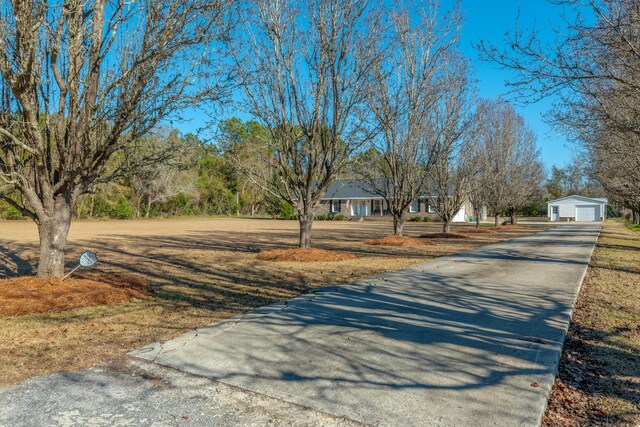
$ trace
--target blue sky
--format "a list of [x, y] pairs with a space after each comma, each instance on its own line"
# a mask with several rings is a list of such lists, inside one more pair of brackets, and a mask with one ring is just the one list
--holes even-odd
[[[512, 75], [510, 71], [501, 69], [495, 65], [481, 62], [473, 45], [482, 39], [494, 43], [501, 44], [507, 32], [514, 29], [519, 7], [520, 9], [520, 28], [536, 28], [542, 37], [551, 36], [551, 25], [561, 25], [560, 15], [562, 9], [545, 0], [462, 0], [462, 6], [465, 17], [465, 24], [462, 35], [462, 48], [467, 56], [472, 60], [476, 73], [478, 91], [480, 96], [486, 98], [494, 98], [507, 93], [508, 89], [504, 83]], [[543, 160], [548, 169], [555, 165], [560, 167], [570, 163], [573, 155], [573, 146], [567, 139], [544, 122], [543, 117], [550, 110], [553, 99], [547, 99], [535, 104], [516, 107], [536, 133]], [[184, 133], [195, 133], [206, 126], [208, 120], [203, 113], [193, 112], [184, 112], [187, 122], [172, 124]], [[246, 116], [240, 112], [229, 111], [224, 116]], [[454, 0], [442, 0], [445, 6], [453, 4]]]
[[[559, 17], [562, 12], [561, 8], [552, 4], [546, 0], [462, 0], [462, 5], [465, 16], [465, 24], [462, 36], [462, 47], [468, 57], [472, 59], [478, 81], [477, 85], [480, 96], [490, 98], [505, 94], [508, 90], [504, 83], [512, 74], [507, 70], [502, 70], [495, 65], [481, 62], [478, 57], [478, 53], [471, 45], [482, 39], [498, 44], [503, 41], [507, 32], [514, 29], [519, 7], [520, 9], [519, 25], [521, 29], [530, 29], [534, 27], [538, 30], [541, 37], [551, 37], [551, 25], [560, 26], [562, 22]], [[538, 144], [545, 164], [549, 169], [552, 165], [563, 166], [570, 162], [573, 155], [573, 146], [563, 135], [554, 130], [544, 122], [543, 117], [550, 110], [553, 99], [547, 99], [535, 104], [516, 107], [536, 133], [538, 137]]]

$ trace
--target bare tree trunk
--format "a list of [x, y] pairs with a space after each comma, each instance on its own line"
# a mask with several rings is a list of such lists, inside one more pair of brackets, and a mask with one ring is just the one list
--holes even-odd
[[240, 214], [240, 193], [238, 192], [236, 192], [236, 216], [239, 216]]
[[311, 234], [314, 215], [312, 212], [307, 212], [305, 213], [300, 213], [299, 216], [300, 231], [299, 232], [299, 248], [311, 248]]
[[510, 220], [512, 225], [515, 225], [517, 220], [516, 215], [516, 211], [513, 207], [510, 211]]
[[147, 208], [145, 213], [145, 217], [148, 218], [150, 217], [151, 204], [151, 197], [149, 196], [147, 200]]
[[93, 195], [89, 196], [91, 197], [90, 207], [89, 216], [90, 219], [93, 219], [94, 205], [95, 196]]
[[394, 235], [397, 236], [401, 236], [403, 235], [403, 231], [404, 217], [403, 215], [398, 216], [394, 215], [393, 219]]
[[39, 217], [37, 221], [40, 241], [40, 256], [38, 266], [38, 277], [61, 278], [64, 274], [64, 265], [65, 255], [64, 250], [66, 245], [71, 222], [72, 202], [60, 196], [54, 203], [55, 207], [53, 213], [49, 216]]
[[500, 217], [499, 213], [496, 213], [495, 216], [495, 225], [496, 227], [500, 225]]
[[450, 232], [450, 220], [448, 219], [443, 219], [443, 232], [447, 233]]
[[482, 214], [481, 209], [479, 209], [475, 208], [476, 222], [475, 227], [477, 230], [480, 226], [480, 218]]

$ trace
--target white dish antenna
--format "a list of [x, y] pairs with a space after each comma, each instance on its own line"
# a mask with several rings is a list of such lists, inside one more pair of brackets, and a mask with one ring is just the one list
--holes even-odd
[[88, 250], [83, 252], [80, 256], [79, 261], [79, 265], [77, 266], [71, 271], [60, 280], [62, 281], [68, 277], [78, 269], [81, 267], [85, 267], [86, 268], [95, 265], [98, 261], [97, 255], [93, 252]]

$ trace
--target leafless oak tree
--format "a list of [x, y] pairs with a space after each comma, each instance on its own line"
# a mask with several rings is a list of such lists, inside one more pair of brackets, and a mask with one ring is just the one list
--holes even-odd
[[624, 133], [622, 135], [610, 134], [593, 135], [596, 140], [591, 143], [589, 153], [593, 178], [598, 181], [608, 194], [611, 202], [626, 207], [633, 213], [631, 218], [634, 223], [640, 224], [640, 137], [634, 134]]
[[64, 266], [64, 254], [74, 202], [97, 183], [108, 181], [119, 168], [105, 173], [105, 164], [116, 153], [121, 152], [164, 119], [203, 100], [217, 100], [223, 93], [222, 80], [215, 78], [217, 39], [225, 34], [226, 1], [182, 0], [134, 1], [120, 0], [76, 0], [54, 1], [21, 0], [2, 2], [0, 14], [0, 84], [2, 108], [0, 114], [0, 193], [8, 188], [18, 190], [22, 200], [0, 196], [37, 223], [40, 237], [39, 276], [62, 277]]
[[495, 226], [500, 225], [500, 215], [505, 211], [527, 200], [527, 194], [530, 187], [542, 185], [538, 180], [542, 179], [537, 170], [539, 166], [538, 153], [533, 132], [526, 124], [522, 116], [516, 112], [512, 105], [502, 99], [481, 101], [477, 109], [477, 120], [482, 121], [478, 135], [480, 142], [477, 153], [479, 164], [481, 168], [480, 179], [485, 201], [492, 210], [495, 218]]
[[377, 51], [373, 47], [379, 37], [376, 30], [381, 23], [380, 15], [370, 3], [354, 0], [277, 0], [252, 0], [242, 6], [241, 14], [245, 19], [231, 43], [231, 50], [245, 94], [243, 104], [248, 112], [262, 123], [268, 129], [271, 158], [274, 174], [267, 180], [248, 169], [247, 174], [267, 191], [294, 205], [300, 224], [299, 246], [307, 249], [311, 244], [311, 231], [316, 209], [322, 197], [338, 174], [344, 171], [352, 154], [371, 138], [371, 129], [363, 119], [364, 100], [369, 91], [366, 71], [378, 61]]
[[473, 94], [469, 66], [465, 58], [454, 53], [448, 59], [441, 85], [443, 89], [443, 95], [432, 115], [434, 145], [433, 162], [429, 176], [429, 195], [436, 200], [435, 207], [436, 211], [442, 220], [444, 232], [450, 232], [450, 224], [469, 196], [473, 179], [477, 173], [477, 165], [474, 161], [473, 151], [475, 146], [474, 121], [472, 110]]
[[[487, 42], [479, 43], [479, 48], [485, 59], [517, 72], [510, 84], [520, 100], [535, 101], [551, 94], [558, 99], [548, 117], [552, 123], [590, 151], [597, 170], [603, 170], [602, 180], [610, 181], [608, 185], [602, 184], [607, 191], [615, 191], [611, 195], [619, 199], [622, 188], [634, 189], [633, 177], [625, 185], [622, 172], [615, 177], [608, 173], [605, 165], [632, 166], [639, 161], [630, 157], [639, 155], [637, 150], [631, 149], [640, 134], [640, 8], [637, 0], [555, 0], [566, 16], [563, 27], [557, 29], [551, 43], [542, 42], [535, 31], [518, 30], [508, 35], [501, 47]], [[629, 193], [625, 199], [632, 200], [635, 194]]]
[[460, 23], [459, 10], [455, 8], [443, 17], [436, 1], [423, 1], [399, 7], [391, 15], [391, 24], [387, 38], [377, 46], [384, 60], [369, 70], [372, 83], [369, 105], [374, 121], [381, 131], [371, 145], [381, 154], [381, 161], [359, 166], [359, 170], [373, 192], [383, 197], [393, 218], [394, 235], [402, 235], [405, 216], [412, 203], [426, 193], [428, 173], [434, 160], [433, 151], [440, 138], [433, 126], [438, 104], [458, 88], [447, 86], [454, 82], [447, 81], [446, 70], [458, 42]]

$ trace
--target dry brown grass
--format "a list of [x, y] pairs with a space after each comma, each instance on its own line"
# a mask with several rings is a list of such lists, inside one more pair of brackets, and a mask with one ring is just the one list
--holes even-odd
[[466, 234], [489, 234], [494, 233], [497, 231], [495, 229], [491, 228], [481, 227], [483, 228], [470, 228], [464, 229], [459, 231], [459, 233]]
[[559, 376], [552, 391], [544, 421], [545, 426], [617, 425], [640, 426], [640, 292], [640, 233], [626, 229], [622, 223], [615, 221], [607, 221], [599, 238], [589, 270], [578, 299], [564, 347], [559, 369]]
[[351, 253], [342, 251], [333, 251], [311, 248], [307, 249], [301, 248], [292, 248], [290, 249], [273, 249], [259, 253], [256, 257], [257, 259], [265, 261], [288, 262], [336, 262], [350, 260], [357, 258], [357, 256]]
[[509, 224], [505, 224], [507, 225], [496, 226], [498, 227], [492, 227], [488, 228], [488, 229], [496, 231], [518, 230], [522, 230], [527, 228], [527, 226], [525, 226], [518, 224], [513, 224], [515, 225]]
[[369, 245], [378, 246], [390, 246], [401, 247], [424, 246], [432, 246], [436, 243], [426, 240], [422, 240], [414, 238], [407, 236], [401, 236], [389, 235], [382, 238], [366, 240], [365, 244]]
[[424, 233], [418, 236], [419, 238], [428, 239], [467, 239], [470, 237], [465, 235], [460, 232], [431, 232], [429, 233]]
[[[153, 294], [149, 299], [77, 309], [68, 311], [0, 318], [0, 386], [13, 384], [29, 377], [54, 371], [78, 370], [106, 360], [121, 357], [129, 351], [156, 341], [165, 341], [185, 332], [263, 305], [292, 298], [315, 288], [343, 283], [405, 267], [437, 257], [528, 234], [541, 227], [476, 236], [472, 239], [442, 240], [435, 246], [409, 247], [373, 246], [363, 243], [392, 231], [391, 222], [319, 222], [314, 225], [313, 246], [319, 249], [351, 252], [358, 258], [339, 262], [270, 262], [256, 259], [256, 252], [295, 246], [298, 240], [298, 224], [294, 221], [192, 218], [124, 221], [77, 221], [72, 224], [68, 252], [69, 266], [86, 249], [96, 250], [102, 262], [93, 270], [110, 276], [116, 274], [133, 274], [151, 283]], [[34, 224], [26, 221], [0, 222], [0, 277], [34, 273], [38, 234]], [[440, 224], [412, 223], [404, 225], [406, 234], [416, 235], [441, 229]], [[466, 228], [454, 225], [453, 230]]]
[[128, 275], [112, 275], [105, 280], [101, 277], [83, 278], [70, 277], [64, 281], [39, 278], [31, 276], [14, 277], [0, 280], [0, 316], [14, 316], [39, 313], [53, 313], [85, 307], [126, 302], [135, 298], [140, 299], [146, 299], [150, 294], [150, 286], [147, 281]]

